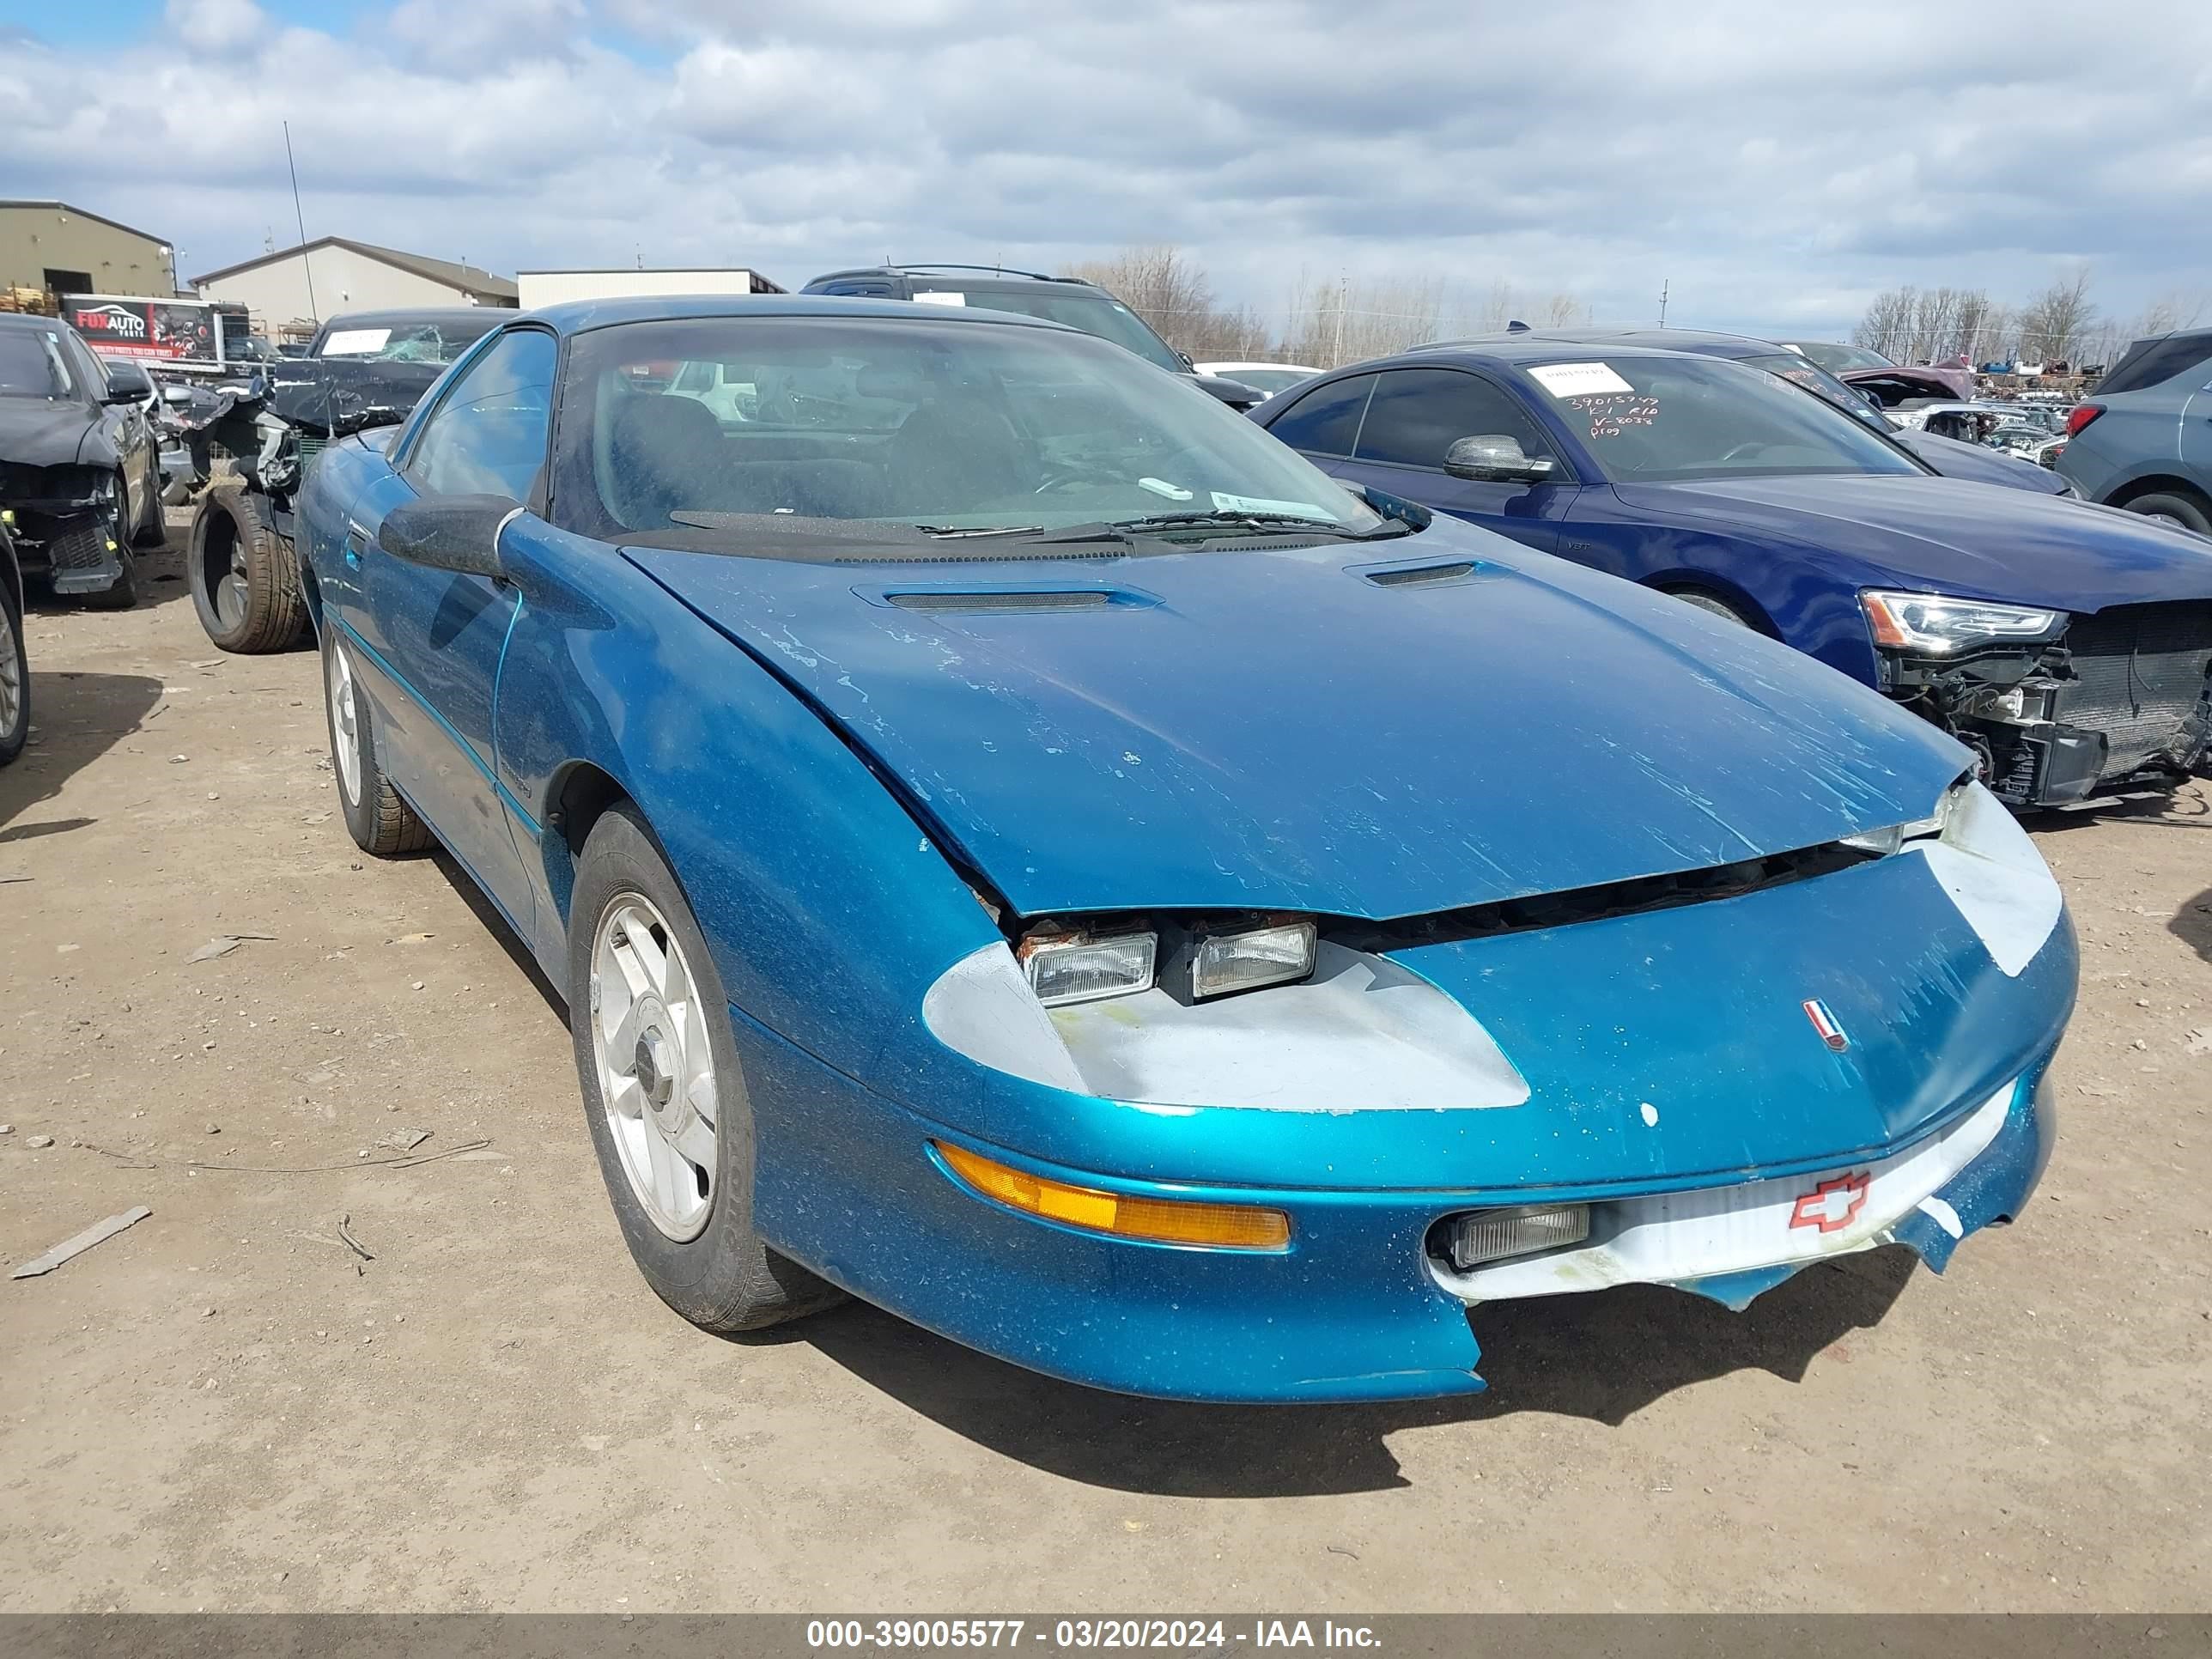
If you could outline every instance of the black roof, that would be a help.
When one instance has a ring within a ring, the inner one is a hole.
[[[1751,337],[1711,331],[1653,327],[1584,326],[1566,325],[1553,327],[1516,327],[1502,331],[1453,341],[1435,343],[1436,347],[1526,342],[1670,350],[1731,358],[1776,355],[1790,348]]]
[[[921,263],[871,265],[820,273],[805,284],[810,289],[823,283],[853,278],[944,276],[968,287],[981,289],[995,284],[1015,289],[1041,283],[1103,291],[1085,278],[1055,276],[1002,266],[945,263]]]

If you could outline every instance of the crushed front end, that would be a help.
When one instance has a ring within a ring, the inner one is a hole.
[[[2212,747],[2212,599],[2128,605],[2075,615],[1909,595],[1872,593],[1863,597],[1876,642],[1881,689],[1941,726],[1977,751],[1983,779],[1998,799],[2016,808],[2063,806],[2131,787],[2171,787],[2203,763]]]
[[[40,466],[0,462],[0,507],[3,507],[24,575],[46,578],[56,594],[64,596],[104,592],[122,574],[120,517],[113,475],[95,467],[76,465]]]

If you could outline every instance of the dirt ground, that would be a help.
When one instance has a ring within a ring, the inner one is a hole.
[[[124,615],[33,606],[34,744],[0,781],[0,1265],[12,1268],[102,1216],[143,1203],[153,1217],[46,1277],[0,1285],[0,1609],[1078,1610],[2190,1610],[2212,1607],[2212,788],[2039,830],[2083,939],[2083,1000],[2058,1068],[2064,1133],[2039,1198],[2020,1224],[1973,1239],[1940,1279],[1891,1250],[1806,1273],[1740,1316],[1679,1293],[1629,1290],[1480,1313],[1488,1395],[1438,1405],[1244,1411],[1136,1402],[1031,1376],[857,1304],[744,1344],[706,1338],[662,1308],[629,1264],[588,1147],[562,1016],[447,861],[366,860],[337,817],[315,656],[226,659],[204,639],[170,556],[153,559],[152,602]],[[489,1146],[409,1168],[365,1166],[400,1130],[430,1130],[419,1152]],[[210,939],[248,934],[229,954],[192,960]]]

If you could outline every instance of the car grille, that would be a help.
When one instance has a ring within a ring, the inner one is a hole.
[[[2212,665],[2212,601],[2117,606],[2074,621],[2065,639],[2078,682],[2067,689],[2061,717],[2075,726],[2105,732],[2108,740],[2107,777],[2133,770],[2168,750],[2181,726],[2196,712],[2206,690],[2208,665]]]

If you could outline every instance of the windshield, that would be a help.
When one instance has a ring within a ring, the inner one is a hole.
[[[1534,366],[1527,370],[1609,480],[1617,483],[1690,480],[1728,477],[1823,474],[1918,474],[1925,469],[1823,398],[1810,397],[1762,372],[1711,358],[1622,356]]]
[[[46,329],[0,329],[0,395],[56,398],[70,396],[73,386],[60,350],[58,334]]]
[[[1138,316],[1120,302],[1100,292],[1071,286],[1064,288],[1042,283],[1016,290],[971,290],[925,286],[926,279],[916,279],[915,299],[925,303],[951,303],[1014,313],[1057,322],[1109,341],[1159,367],[1178,374],[1188,372],[1182,360]]]
[[[553,515],[566,527],[604,539],[653,539],[747,552],[765,536],[788,544],[795,536],[928,544],[930,536],[963,535],[959,556],[1018,556],[1023,536],[1175,515],[1278,515],[1351,536],[1379,532],[1382,517],[1292,452],[1195,386],[1162,377],[1118,349],[1082,335],[1014,325],[896,319],[722,318],[624,324],[575,336],[562,383],[555,459]]]
[[[1795,352],[1785,351],[1738,359],[1814,392],[1837,407],[1865,422],[1887,431],[1887,425],[1868,398],[1810,360]]]
[[[317,356],[437,364],[451,363],[499,323],[501,315],[495,311],[480,322],[474,319],[453,321],[341,319],[330,329]]]
[[[1797,342],[1790,343],[1799,352],[1831,374],[1839,375],[1848,373],[1898,367],[1893,362],[1879,352],[1853,345],[1829,343]]]

